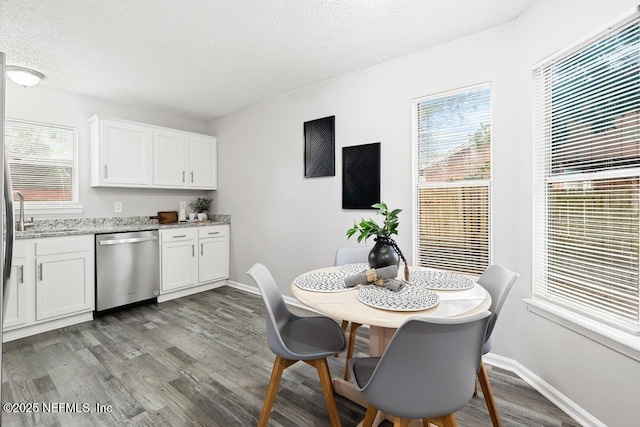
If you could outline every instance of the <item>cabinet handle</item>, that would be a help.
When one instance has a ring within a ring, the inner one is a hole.
[[[43,279],[43,265],[41,262],[39,265],[39,280],[42,281]]]
[[[182,177],[182,181],[184,184],[185,180],[185,172],[183,169]]]
[[[182,238],[188,236],[186,235],[174,235],[176,236],[172,236],[172,238]]]
[[[195,182],[194,181],[194,173],[195,172],[191,171],[191,183]]]
[[[20,282],[21,284],[24,283],[24,267],[22,264],[20,267]]]
[[[200,248],[200,254],[203,255],[203,243],[201,243]]]
[[[220,234],[220,232],[208,232],[208,235],[215,235]]]
[[[104,178],[107,179],[108,179],[108,166],[106,163],[104,166]]]
[[[195,244],[192,244],[192,257],[195,257]]]

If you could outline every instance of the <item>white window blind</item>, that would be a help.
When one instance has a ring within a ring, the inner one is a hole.
[[[27,206],[33,206],[77,205],[76,129],[52,125],[7,119],[5,123],[6,146],[5,150],[8,161],[14,190],[22,192]],[[19,199],[14,195],[15,200]]]
[[[640,220],[640,27],[637,16],[555,59],[542,64],[536,71],[536,179],[534,223],[534,296],[575,311],[609,325],[637,335],[639,331],[640,263],[639,248]]]
[[[417,265],[472,274],[481,274],[489,264],[490,209],[491,145],[491,95],[489,86],[481,86],[418,100],[415,104],[415,121],[417,187],[415,261]]]

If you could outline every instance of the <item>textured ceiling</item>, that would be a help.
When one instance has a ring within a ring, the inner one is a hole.
[[[53,88],[206,121],[341,74],[369,66],[481,30],[514,19],[533,4],[533,0],[176,0],[0,0],[0,51],[6,52],[8,64],[29,67],[44,73],[48,77],[40,84]]]

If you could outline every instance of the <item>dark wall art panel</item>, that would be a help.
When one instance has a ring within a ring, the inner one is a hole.
[[[348,147],[343,147],[342,152],[343,156],[343,172],[342,209],[373,209],[371,205],[380,202],[380,170],[381,154],[380,147],[380,142]]]
[[[328,176],[335,176],[335,116],[332,116],[310,121],[304,123],[305,149],[305,178]]]

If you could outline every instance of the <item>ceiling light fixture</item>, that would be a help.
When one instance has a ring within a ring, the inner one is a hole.
[[[45,76],[41,73],[37,71],[24,67],[7,65],[6,70],[7,76],[15,83],[24,87],[30,87],[34,86],[40,82]]]

